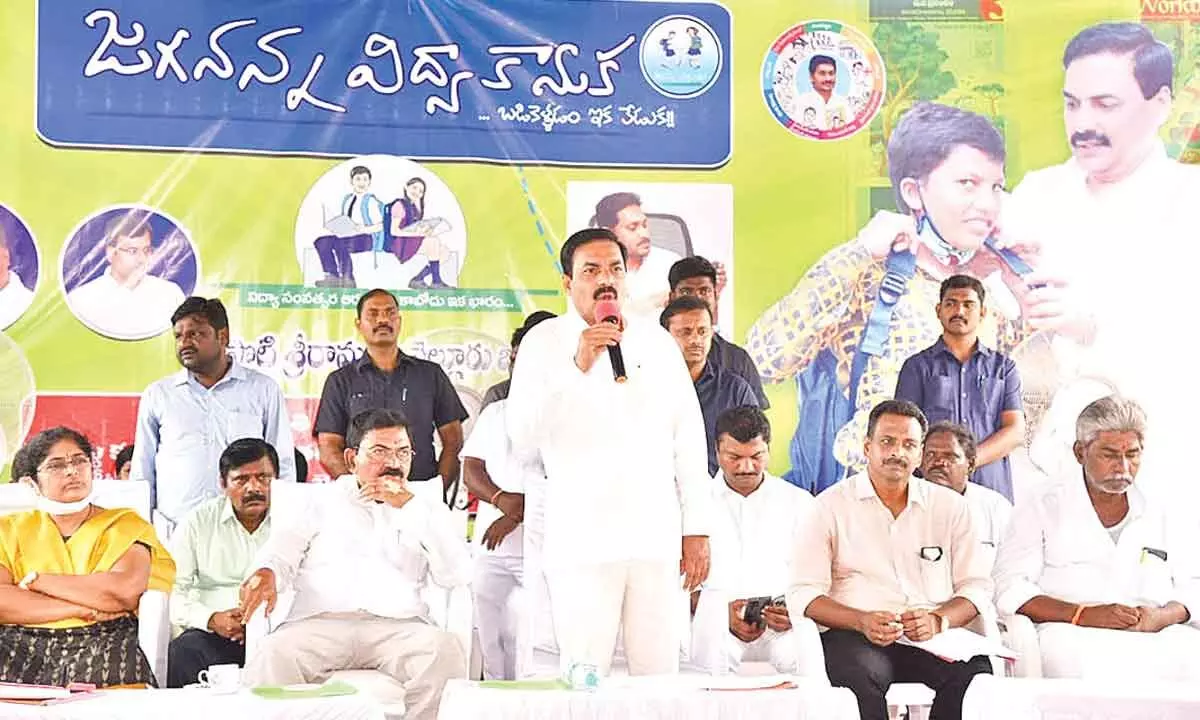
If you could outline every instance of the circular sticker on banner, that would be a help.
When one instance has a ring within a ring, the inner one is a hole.
[[[199,276],[199,264],[189,233],[178,221],[159,210],[142,205],[131,204],[105,208],[85,219],[73,229],[64,246],[60,260],[61,282],[68,307],[83,324],[99,334],[117,340],[140,340],[158,335],[171,327],[170,318],[185,298],[193,293]]]
[[[881,108],[886,85],[885,70],[881,55],[867,36],[851,26],[832,21],[814,20],[795,25],[777,38],[766,54],[761,75],[766,104],[777,121],[795,135],[818,140],[835,140],[851,136],[869,124]]]
[[[306,287],[359,288],[381,287],[390,289],[441,290],[459,287],[459,277],[467,256],[467,230],[461,206],[453,191],[431,170],[405,158],[381,154],[355,157],[333,166],[314,183],[301,203],[295,226],[295,247]]]
[[[717,81],[723,62],[723,50],[717,36],[707,24],[692,16],[676,15],[660,19],[643,34],[639,55],[643,75],[649,84],[662,95],[675,99],[686,99],[702,95]]]
[[[0,331],[8,328],[23,315],[32,303],[40,275],[40,262],[37,244],[28,224],[14,211],[0,203]]]

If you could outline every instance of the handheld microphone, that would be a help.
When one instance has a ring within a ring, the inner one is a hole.
[[[617,302],[610,300],[600,300],[595,307],[595,316],[598,321],[621,325],[620,309]],[[613,372],[614,380],[618,383],[624,383],[627,378],[623,356],[619,344],[607,347]]]

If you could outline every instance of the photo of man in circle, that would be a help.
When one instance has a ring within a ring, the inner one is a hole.
[[[844,95],[835,94],[837,82],[837,62],[833,57],[817,53],[810,58],[808,67],[812,90],[801,94],[795,102],[803,117],[811,107],[814,111],[816,128],[820,130],[832,130],[844,125],[851,116],[850,108]]]
[[[22,316],[32,302],[37,281],[38,271],[36,253],[31,236],[18,218],[0,207],[0,330],[7,328]]]
[[[366,252],[393,254],[403,264],[422,251],[428,263],[409,283],[411,289],[442,289],[451,287],[442,280],[441,265],[446,259],[447,248],[437,238],[451,228],[443,218],[425,218],[426,182],[418,176],[406,181],[401,198],[386,203],[371,192],[372,172],[366,165],[356,165],[350,170],[351,190],[340,201],[341,214],[325,220],[324,233],[313,242],[325,277],[314,284],[319,287],[356,287],[351,254]]]
[[[68,306],[80,321],[100,334],[117,339],[134,340],[154,336],[169,328],[171,314],[194,288],[197,272],[195,257],[189,242],[176,224],[155,212],[139,208],[106,211],[88,221],[73,235],[64,251],[62,272]]]

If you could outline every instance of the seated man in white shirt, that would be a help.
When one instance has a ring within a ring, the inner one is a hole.
[[[231,443],[219,457],[219,472],[223,495],[206,501],[187,514],[170,538],[170,551],[177,564],[176,583],[170,599],[171,623],[184,631],[169,644],[167,688],[180,688],[197,681],[198,673],[211,665],[235,663],[241,666],[245,660],[245,623],[239,607],[239,589],[270,532],[269,508],[271,483],[278,477],[279,460],[276,449],[259,438],[242,438]]]
[[[926,420],[920,409],[911,401],[885,400],[870,411],[864,448],[868,468],[841,481],[817,496],[815,517],[801,529],[793,563],[793,581],[786,601],[793,612],[801,612],[826,628],[821,637],[827,672],[833,686],[848,687],[856,694],[862,720],[887,720],[886,692],[892,683],[920,682],[935,690],[931,720],[960,718],[963,696],[975,675],[992,671],[987,656],[974,656],[969,661],[950,662],[906,643],[927,641],[951,628],[960,628],[991,612],[992,584],[972,526],[967,502],[955,492],[911,475],[921,456]]]
[[[1147,417],[1133,400],[1110,395],[1090,403],[1077,418],[1074,451],[1082,470],[1055,479],[1034,499],[1020,506],[1000,547],[995,569],[998,610],[1004,615],[1021,614],[1036,622],[1044,676],[1120,681],[1141,680],[1200,680],[1200,634],[1197,630],[1200,595],[1196,558],[1197,542],[1189,523],[1182,527],[1161,508],[1153,507],[1134,484],[1141,462]]]
[[[517,640],[522,597],[516,592],[523,584],[525,486],[527,477],[545,475],[537,456],[523,458],[514,453],[505,422],[507,397],[494,399],[480,414],[463,449],[464,483],[479,500],[474,529],[478,547],[473,584],[475,624],[479,634],[485,679],[515,680],[517,672]],[[555,315],[539,310],[528,317],[523,325],[512,334],[511,361],[515,364],[521,340],[532,327]]]
[[[72,290],[66,298],[71,310],[88,326],[105,335],[118,338],[139,339],[157,334],[170,327],[171,314],[185,299],[183,290],[173,282],[150,274],[151,259],[155,252],[150,213],[142,210],[133,210],[112,220],[106,227],[102,242],[107,268],[104,274]]]
[[[446,589],[469,583],[471,559],[445,505],[414,494],[406,486],[413,450],[404,416],[392,410],[374,409],[354,416],[347,437],[346,462],[353,474],[310,490],[311,504],[290,523],[276,525],[256,564],[257,569],[243,585],[242,616],[247,619],[265,602],[268,613],[274,608],[277,590],[293,588],[296,596],[286,621],[267,636],[258,650],[247,659],[245,677],[250,686],[323,682],[337,669],[376,669],[405,685],[405,717],[411,720],[434,720],[446,681],[466,676],[466,656],[456,637],[433,624],[420,593],[428,578]]]
[[[728,631],[720,638],[725,665],[717,670],[736,673],[743,661],[767,661],[780,673],[801,674],[801,653],[786,604],[772,602],[777,598],[781,601],[790,581],[789,565],[798,532],[815,508],[815,500],[809,493],[766,472],[771,434],[770,422],[759,407],[747,406],[725,410],[716,421],[718,471],[713,486],[718,513],[713,541],[714,569],[702,592],[714,592],[729,603]],[[755,623],[746,614],[746,608],[753,598],[771,598]],[[694,653],[708,656],[698,636]]]
[[[930,426],[925,439],[921,468],[921,474],[925,479],[955,491],[966,499],[977,539],[986,558],[989,571],[993,565],[998,546],[1008,526],[1013,507],[1003,495],[989,488],[968,480],[976,468],[977,446],[974,436],[965,426],[949,421],[940,421]]]

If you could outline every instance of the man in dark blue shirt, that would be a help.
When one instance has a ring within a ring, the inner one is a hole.
[[[711,262],[700,256],[689,256],[678,261],[669,269],[670,300],[685,296],[695,297],[704,301],[709,307],[715,327],[719,290],[717,269]],[[739,376],[749,384],[757,399],[757,405],[766,410],[769,406],[757,369],[749,355],[743,348],[723,338],[714,331],[710,359],[716,366]]]
[[[708,465],[711,476],[719,467],[716,457],[716,420],[724,411],[738,407],[759,405],[753,391],[744,379],[712,362],[711,353],[714,338],[711,308],[703,299],[683,295],[671,301],[661,313],[660,322],[671,334],[680,348],[697,392],[705,427],[708,451]]]
[[[965,426],[978,438],[977,470],[970,480],[998,492],[1012,502],[1013,494],[1009,454],[1024,442],[1025,425],[1022,405],[1020,376],[1012,359],[979,343],[977,333],[979,323],[986,314],[984,288],[978,279],[964,275],[953,275],[942,282],[936,311],[943,328],[943,336],[932,346],[915,354],[904,362],[899,375],[895,397],[917,403],[931,423],[947,420]]]

